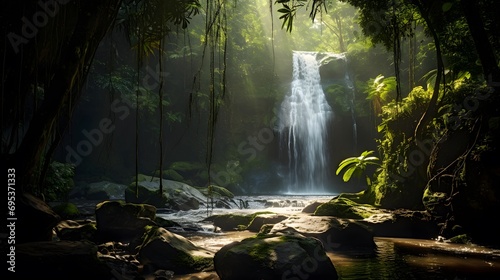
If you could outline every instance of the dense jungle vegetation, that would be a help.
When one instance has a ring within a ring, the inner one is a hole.
[[[136,0],[42,1],[29,0],[4,2],[0,20],[4,42],[1,46],[1,157],[7,168],[15,168],[18,190],[54,199],[68,192],[74,172],[77,180],[110,180],[128,184],[141,173],[185,182],[195,186],[221,185],[236,193],[258,191],[263,182],[271,186],[280,182],[276,176],[277,140],[269,143],[257,142],[264,128],[273,130],[279,103],[287,91],[291,69],[290,54],[293,50],[346,53],[356,89],[354,96],[345,96],[343,87],[333,86],[324,89],[338,120],[347,120],[342,127],[348,136],[340,143],[332,144],[332,150],[341,147],[334,156],[330,173],[334,173],[342,159],[359,155],[365,150],[374,150],[378,158],[360,158],[352,173],[368,180],[350,180],[348,187],[338,187],[343,191],[361,191],[361,201],[388,208],[427,209],[451,224],[459,224],[487,242],[498,243],[498,230],[478,231],[496,220],[500,205],[499,123],[500,49],[500,23],[497,19],[500,3],[493,0],[406,0],[360,1],[293,0],[261,1]],[[359,123],[361,133],[352,138],[351,117]],[[366,166],[364,159],[377,163]],[[336,185],[348,184],[334,179]]]

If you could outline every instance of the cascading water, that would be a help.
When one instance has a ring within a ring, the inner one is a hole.
[[[323,89],[333,85],[341,88],[341,97],[348,106],[352,117],[353,147],[356,151],[357,141],[357,127],[354,106],[355,88],[348,71],[347,57],[343,54],[293,51],[293,78],[290,92],[281,103],[278,127],[280,134],[282,154],[287,163],[287,171],[284,175],[285,185],[284,191],[288,193],[303,193],[316,194],[333,192],[328,187],[330,174],[332,167],[329,166],[328,132],[331,128],[330,122],[333,118],[334,113],[325,96]]]
[[[293,56],[293,78],[290,94],[286,96],[281,105],[279,123],[279,129],[282,142],[287,153],[288,165],[288,193],[320,193],[325,191],[325,181],[328,159],[325,149],[327,128],[328,122],[333,116],[333,111],[326,99],[322,88],[319,70],[320,63],[317,59],[317,53],[294,51]]]

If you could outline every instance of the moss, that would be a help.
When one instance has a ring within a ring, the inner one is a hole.
[[[64,219],[67,219],[74,218],[80,215],[80,213],[77,207],[77,206],[72,203],[64,203],[53,207],[52,210]]]
[[[184,177],[176,171],[171,169],[170,169],[163,172],[163,178],[169,179],[177,181],[181,181],[182,182],[184,181]]]
[[[181,257],[180,259],[182,264],[186,265],[191,268],[192,268],[197,271],[200,271],[204,269],[213,265],[213,258],[204,257],[196,256],[190,256],[186,254],[185,257]]]
[[[299,238],[295,236],[283,235],[271,235],[259,234],[253,237],[247,238],[241,241],[240,245],[238,245],[238,251],[248,252],[249,256],[253,259],[259,261],[263,261],[267,260],[272,259],[277,246],[285,243],[294,242],[299,244],[299,246],[305,249],[308,248],[312,251],[318,246],[316,239],[310,238]]]
[[[264,241],[262,242],[257,243],[251,247],[249,251],[249,255],[255,260],[265,260],[269,258],[271,254],[271,252],[274,248],[276,246],[276,242],[270,243]]]
[[[215,226],[219,227],[223,230],[232,230],[241,228],[242,225],[246,227],[251,223],[256,216],[264,214],[273,214],[275,212],[263,211],[247,215],[239,214],[231,214],[215,215],[207,218],[203,221],[212,221]]]
[[[259,235],[261,234],[266,235],[264,234],[269,234],[270,230],[271,231],[274,226],[273,224],[266,224],[262,225],[259,231]]]
[[[443,205],[448,197],[449,196],[445,193],[441,192],[434,192],[429,189],[431,188],[426,188],[423,195],[422,200],[423,204],[427,210],[428,210],[432,213],[434,213],[438,211],[440,205]]]
[[[248,224],[246,225],[250,225],[256,217],[260,215],[271,214],[276,214],[275,212],[267,211],[262,211],[254,213],[248,216],[252,217],[251,218]]]
[[[471,242],[471,238],[466,234],[462,234],[453,237],[449,239],[451,243],[460,244],[470,244]]]
[[[200,271],[209,267],[213,266],[213,258],[211,257],[200,256],[198,255],[179,250],[176,250],[175,257],[169,257],[166,261],[175,269],[177,273],[190,273],[194,271]],[[137,252],[149,243],[153,242],[163,234],[161,228],[157,226],[144,226],[144,233],[139,241],[135,242],[142,242],[140,246],[136,248],[135,252]],[[172,241],[173,243],[177,243],[179,241]],[[175,247],[175,245],[171,245]]]
[[[367,218],[376,213],[377,213],[377,208],[371,205],[367,204],[363,204],[357,203],[346,197],[341,196],[319,206],[315,211],[314,215],[319,216],[333,216],[341,218],[356,219],[362,219]]]
[[[238,231],[243,231],[247,229],[249,227],[246,225],[238,225],[237,228]]]

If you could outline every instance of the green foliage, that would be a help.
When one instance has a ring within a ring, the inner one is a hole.
[[[339,163],[339,165],[336,171],[336,176],[344,170],[343,179],[344,182],[348,182],[352,176],[357,177],[361,176],[362,173],[365,172],[367,165],[378,165],[377,160],[378,162],[379,158],[370,155],[374,153],[374,151],[364,151],[360,156],[356,157],[352,157],[345,159]],[[369,177],[367,175],[367,183],[370,185]]]
[[[334,106],[336,112],[340,111],[345,112],[350,112],[351,108],[351,101],[346,92],[348,90],[345,85],[337,84],[333,84],[327,87],[326,87],[324,91],[326,96],[330,102],[328,102]]]
[[[471,78],[471,74],[469,72],[463,71],[456,73],[451,70],[447,69],[444,76],[446,84],[442,86],[449,90],[455,90],[465,83]],[[435,83],[437,76],[437,70],[433,69],[424,75],[421,79],[426,81],[427,89],[429,91],[433,91]],[[439,89],[442,90],[442,88]]]
[[[392,76],[387,78],[380,74],[375,78],[370,79],[365,86],[364,91],[367,95],[367,99],[372,101],[374,113],[377,115],[381,113],[381,107],[386,104],[390,101],[394,100],[396,96],[396,90],[397,84],[396,77]]]
[[[277,0],[276,3],[280,3],[283,7],[279,9],[278,8],[278,12],[283,14],[279,17],[282,21],[282,30],[285,26],[288,32],[291,32],[293,28],[293,21],[296,15],[297,8],[302,7],[305,5],[306,0],[299,0],[295,1],[285,0]]]
[[[115,24],[116,28],[123,30],[133,48],[138,50],[141,56],[145,57],[153,54],[159,49],[160,41],[174,29],[174,25],[186,29],[192,18],[192,17],[200,13],[201,6],[198,0],[177,1],[145,0],[133,0],[131,1],[124,1],[119,10]]]
[[[74,186],[73,178],[75,174],[75,168],[72,164],[66,163],[61,163],[56,161],[52,161],[49,166],[46,175],[44,183],[43,193],[47,201],[62,201],[67,200],[67,197],[70,191]]]
[[[60,216],[61,218],[66,219],[73,219],[77,217],[80,213],[76,205],[72,203],[63,203],[53,207],[52,210]]]
[[[137,70],[127,65],[121,65],[113,71],[108,71],[103,74],[95,75],[92,76],[95,84],[98,88],[106,90],[111,93],[119,93],[121,97],[131,108],[135,108],[139,106],[141,114],[150,115],[156,112],[159,107],[158,93],[156,92],[141,80],[140,84],[137,81]],[[180,114],[176,112],[166,112],[165,115],[166,120],[170,122],[179,122],[181,119]],[[170,102],[167,98],[163,98],[162,105],[165,108],[169,108]],[[151,73],[140,71],[139,77],[150,77]],[[102,62],[96,62],[100,68],[104,66]],[[151,77],[153,80],[155,77]]]
[[[421,87],[415,87],[410,94],[399,102],[393,101],[382,107],[381,120],[378,130],[381,134],[381,139],[377,140],[379,152],[383,157],[375,181],[366,192],[366,196],[374,203],[387,207],[389,203],[395,205],[401,205],[407,202],[410,204],[417,203],[421,203],[421,199],[425,182],[420,181],[418,176],[425,174],[426,166],[425,164],[414,166],[409,159],[409,155],[418,148],[414,145],[414,135],[417,122],[425,111],[431,96],[430,92],[425,90]],[[434,139],[430,128],[423,129],[422,139]]]
[[[453,237],[449,239],[451,243],[458,244],[471,244],[471,238],[466,234],[462,234]]]

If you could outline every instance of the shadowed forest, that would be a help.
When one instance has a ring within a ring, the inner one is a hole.
[[[169,276],[213,271],[206,279],[288,279],[305,278],[290,267],[301,267],[316,279],[366,279],[351,271],[328,241],[332,235],[341,248],[389,248],[391,243],[414,252],[401,239],[386,241],[377,238],[413,238],[489,248],[485,256],[495,270],[481,277],[497,276],[500,241],[496,215],[500,212],[500,131],[500,42],[499,1],[490,0],[395,0],[371,1],[347,0],[209,1],[187,0],[30,0],[4,2],[0,17],[4,42],[1,46],[1,165],[7,196],[7,227],[0,242],[7,253],[8,270],[17,265],[28,277],[37,251],[97,252],[99,265],[84,258],[78,263],[97,267],[87,275],[104,279],[180,279]],[[213,228],[213,234],[229,233],[224,242],[233,241],[233,234],[253,232],[238,251],[235,247],[199,248],[198,239],[206,222]],[[252,253],[267,251],[269,243],[275,255],[284,250],[300,250],[299,258],[283,260],[284,268]],[[42,275],[67,278],[67,270],[42,260]],[[303,264],[319,246],[325,249],[324,258],[309,272]],[[302,216],[283,212],[288,207],[310,216],[323,231],[312,234]],[[111,260],[102,255],[126,251],[135,261]],[[187,225],[174,220],[174,215],[202,215]],[[398,277],[421,279],[419,273],[410,271]],[[480,277],[465,272],[438,277]],[[106,242],[120,242],[128,248],[105,247]],[[156,235],[168,241],[149,247]],[[234,270],[247,257],[253,260],[239,271]],[[175,260],[162,255],[175,246]],[[285,234],[292,228],[302,237]],[[386,251],[398,259],[401,252]],[[248,250],[249,256],[239,256],[241,250]],[[63,229],[79,233],[68,236]],[[61,241],[90,242],[65,244]]]

